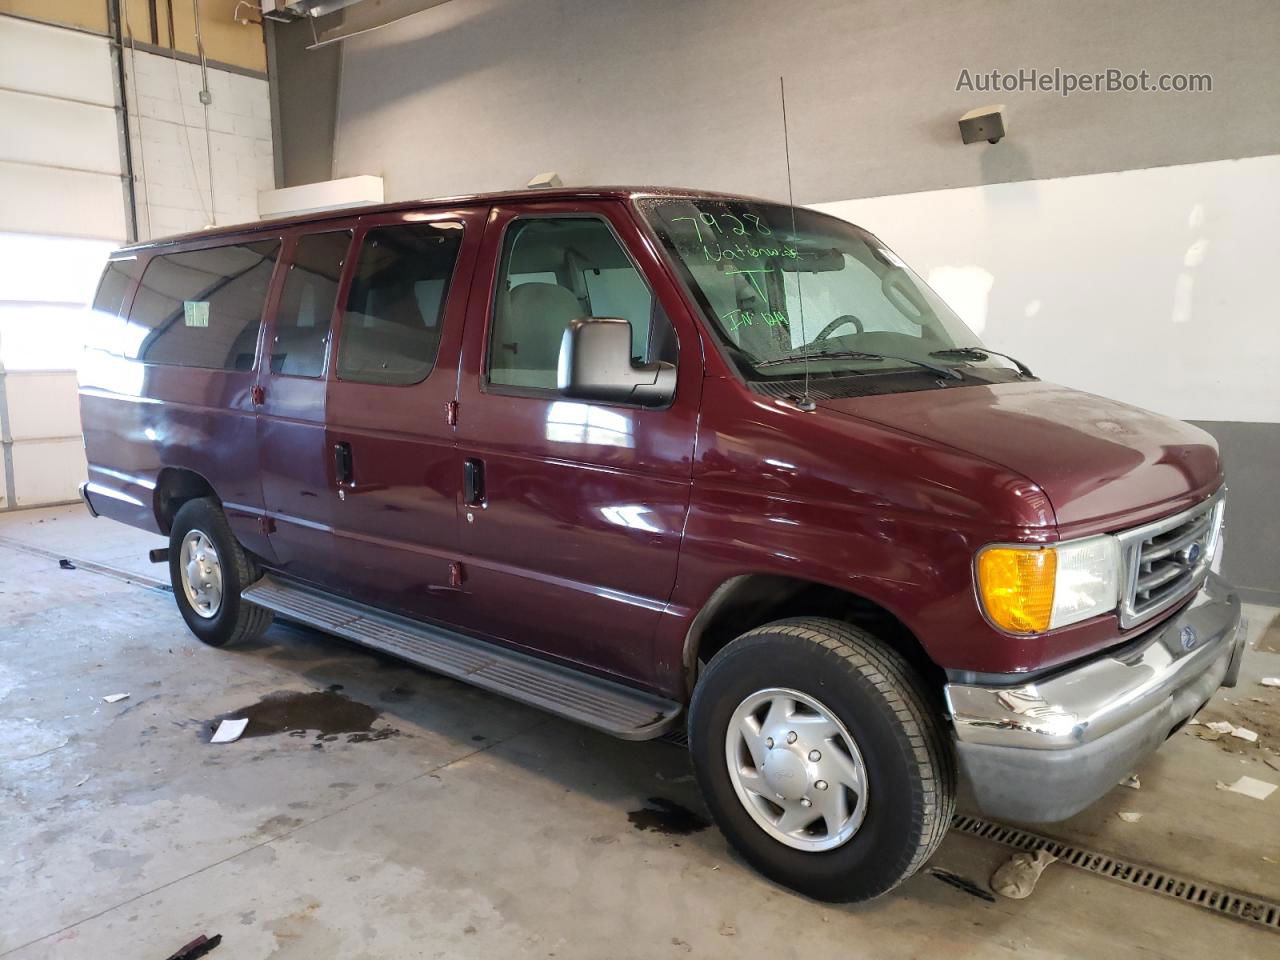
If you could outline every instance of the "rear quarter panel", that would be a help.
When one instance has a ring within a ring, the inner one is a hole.
[[[205,479],[222,501],[233,531],[247,548],[269,559],[270,547],[257,522],[262,506],[255,417],[250,394],[257,375],[254,371],[221,370],[142,363],[128,357],[130,337],[126,320],[95,315],[93,322],[99,326],[90,337],[96,348],[87,351],[80,372],[80,408],[88,468],[89,496],[100,515],[153,532],[163,532],[157,520],[156,487],[163,469],[187,469]],[[120,313],[126,318],[136,290],[127,292]]]

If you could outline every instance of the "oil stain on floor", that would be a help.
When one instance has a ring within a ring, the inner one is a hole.
[[[710,822],[693,811],[673,801],[658,797],[651,797],[646,801],[649,806],[628,813],[628,819],[636,829],[656,832],[668,835],[682,836],[705,830],[710,826]]]
[[[258,702],[216,717],[203,728],[203,738],[208,741],[223,719],[249,719],[241,739],[274,735],[284,733],[294,736],[305,736],[310,731],[316,731],[318,741],[333,741],[346,734],[348,742],[371,742],[399,735],[399,731],[389,728],[373,730],[373,724],[382,714],[376,708],[352,699],[331,688],[325,691],[311,692],[279,691],[265,695]]]

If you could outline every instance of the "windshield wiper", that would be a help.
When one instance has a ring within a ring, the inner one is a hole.
[[[981,361],[988,359],[990,355],[998,356],[1009,361],[1015,365],[1022,376],[1034,377],[1033,373],[1027,365],[1013,356],[983,347],[958,347],[930,352],[930,356],[935,357],[957,359],[967,359]]]
[[[826,351],[764,360],[753,364],[758,368],[787,363],[803,362],[807,359],[846,359],[871,361],[896,360],[916,365],[949,379],[963,379],[963,375],[958,369],[905,356],[857,351]]]

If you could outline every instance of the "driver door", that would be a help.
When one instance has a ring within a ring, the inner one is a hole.
[[[656,626],[674,586],[679,543],[687,511],[702,369],[693,321],[622,203],[580,201],[494,208],[487,226],[464,340],[457,431],[460,470],[466,479],[462,500],[460,533],[466,566],[466,625],[491,636],[643,683],[653,678],[652,644]],[[663,359],[678,366],[675,397],[665,409],[567,399],[555,387],[560,343],[567,323],[578,316],[621,316],[632,324],[634,353],[643,361]]]

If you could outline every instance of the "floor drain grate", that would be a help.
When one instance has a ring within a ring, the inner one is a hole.
[[[658,739],[661,741],[685,748],[689,747],[687,732],[683,727],[679,727],[662,735]]]
[[[1218,886],[1194,880],[1156,868],[1134,863],[1021,829],[966,815],[956,815],[952,821],[953,830],[1027,851],[1046,850],[1068,865],[1209,910],[1215,913],[1261,926],[1280,934],[1280,904]]]

